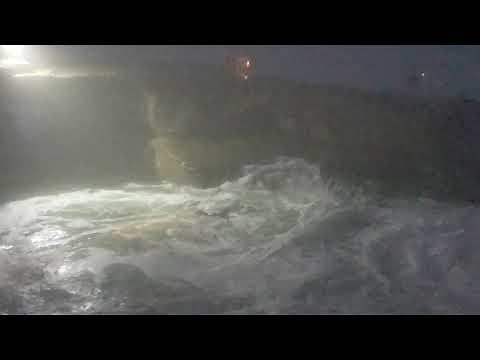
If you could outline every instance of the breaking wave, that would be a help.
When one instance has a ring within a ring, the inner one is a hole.
[[[31,198],[4,204],[0,209],[0,313],[76,313],[183,313],[312,314],[351,313],[355,314],[432,313],[477,313],[480,309],[480,249],[477,238],[480,227],[480,210],[473,206],[460,206],[423,199],[386,199],[324,179],[319,168],[301,159],[279,158],[273,163],[247,166],[240,178],[215,188],[201,189],[164,182],[157,185],[130,184],[114,189],[91,189]]]

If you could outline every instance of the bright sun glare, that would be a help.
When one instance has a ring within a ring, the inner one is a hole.
[[[10,67],[18,65],[25,65],[29,63],[24,57],[24,45],[2,45],[2,49],[4,54],[6,58],[0,59],[0,67]]]
[[[7,55],[13,57],[23,57],[23,55],[24,45],[2,45],[3,48]]]

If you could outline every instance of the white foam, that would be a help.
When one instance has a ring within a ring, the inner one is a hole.
[[[118,189],[86,190],[33,198],[6,204],[0,208],[0,245],[7,251],[23,251],[48,263],[48,268],[58,282],[86,270],[99,273],[105,265],[118,261],[134,264],[156,279],[172,276],[194,282],[198,285],[216,291],[241,294],[254,294],[259,302],[272,311],[280,311],[292,306],[309,310],[336,307],[338,311],[379,312],[394,308],[411,310],[418,306],[441,309],[452,307],[450,293],[456,294],[467,302],[470,288],[472,295],[480,284],[473,273],[480,269],[476,256],[480,253],[480,248],[475,241],[480,223],[480,212],[475,207],[463,207],[422,200],[385,201],[380,205],[369,202],[367,196],[323,179],[320,169],[300,159],[281,158],[273,163],[247,166],[242,177],[212,189],[199,189],[166,183],[155,185],[130,184]],[[419,295],[419,287],[435,289],[439,295],[435,299],[426,293]],[[452,280],[461,276],[462,282],[453,287]],[[77,253],[87,250],[87,254],[77,260]],[[400,286],[403,292],[395,293]]]

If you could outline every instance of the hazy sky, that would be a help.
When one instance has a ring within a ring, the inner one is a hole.
[[[111,63],[138,65],[165,59],[181,62],[222,63],[228,54],[246,54],[254,57],[257,73],[278,76],[297,80],[328,84],[337,84],[374,89],[401,89],[405,87],[406,79],[414,67],[426,74],[425,78],[431,88],[442,89],[443,92],[452,93],[480,94],[480,45],[415,45],[410,46],[388,45],[383,46],[357,45],[348,46],[314,45],[192,45],[160,45],[154,46],[146,45],[76,46],[56,46],[50,49],[72,58]]]

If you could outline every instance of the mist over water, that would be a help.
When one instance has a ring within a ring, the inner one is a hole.
[[[203,189],[163,182],[156,185],[129,184],[115,188],[89,189],[23,199],[0,206],[0,313],[79,314],[157,314],[317,314],[474,313],[480,310],[479,247],[476,240],[480,224],[480,210],[474,206],[459,206],[426,199],[395,199],[383,198],[360,187],[354,189],[323,177],[321,169],[301,159],[281,157],[270,163],[246,166],[241,177],[213,188]]]
[[[0,314],[467,314],[480,312],[479,246],[480,154],[478,149],[480,105],[476,81],[479,49],[475,46],[286,46],[282,45],[160,46],[44,46],[0,45]]]

